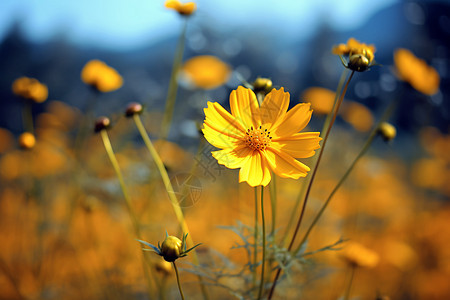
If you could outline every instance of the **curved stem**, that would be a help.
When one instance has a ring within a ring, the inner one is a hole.
[[[23,106],[22,107],[22,118],[24,131],[34,134],[33,114],[32,113],[32,101],[28,99],[25,99],[25,102]]]
[[[260,285],[257,299],[260,300],[263,293],[264,287],[264,283],[265,263],[266,245],[265,222],[264,211],[264,207],[263,196],[264,188],[265,187],[261,186],[261,198],[260,200],[262,225],[262,258],[261,267],[262,265],[261,274]]]
[[[183,300],[185,299],[183,294],[180,282],[178,270],[176,265],[175,261],[173,261],[173,265],[175,270],[176,276],[178,287],[180,294],[180,295],[182,299]]]

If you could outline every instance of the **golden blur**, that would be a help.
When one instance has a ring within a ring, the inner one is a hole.
[[[191,15],[196,9],[196,4],[193,2],[181,3],[180,1],[176,0],[167,0],[165,3],[165,7],[176,11],[181,15]]]
[[[13,82],[12,89],[14,94],[20,97],[31,100],[38,103],[44,102],[48,96],[48,89],[46,85],[41,83],[36,79],[27,77],[20,77]]]
[[[229,79],[231,75],[231,67],[215,56],[201,55],[188,59],[183,65],[180,71],[181,80],[185,81],[189,84],[195,87],[208,90],[210,89],[214,89],[226,83]]]
[[[90,60],[83,68],[81,74],[81,78],[83,82],[87,84],[92,86],[101,92],[109,92],[114,91],[120,88],[123,84],[123,80],[119,73],[113,68],[109,66],[103,62],[99,60]]]

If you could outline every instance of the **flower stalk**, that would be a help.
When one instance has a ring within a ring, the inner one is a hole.
[[[264,291],[264,280],[265,266],[266,246],[266,239],[265,226],[264,205],[264,200],[263,202],[264,194],[264,188],[265,187],[261,186],[261,195],[260,202],[261,210],[262,230],[262,253],[261,272],[261,276],[259,290],[257,299],[259,300],[262,296]]]

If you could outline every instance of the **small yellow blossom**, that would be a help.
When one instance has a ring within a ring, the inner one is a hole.
[[[319,147],[320,132],[298,132],[304,129],[309,122],[312,114],[309,103],[302,103],[298,104],[288,111],[290,95],[282,88],[278,90],[274,89],[266,95],[260,107],[253,91],[240,86],[230,94],[230,100],[231,114],[224,109],[219,103],[208,102],[208,107],[204,109],[205,117],[203,132],[206,139],[214,146],[223,150],[211,152],[213,156],[217,159],[219,163],[231,169],[240,168],[239,177],[239,182],[246,182],[251,186],[265,186],[270,182],[272,171],[281,177],[297,179],[306,176],[310,168],[297,160],[295,158],[305,158],[313,156]]]
[[[362,104],[357,102],[351,101],[346,101],[342,106],[340,113],[341,117],[348,123],[352,125],[355,129],[361,132],[366,132],[372,128],[374,122],[374,118],[369,108]]]
[[[202,55],[191,58],[185,62],[181,69],[180,75],[182,80],[185,80],[187,83],[199,88],[206,89],[214,89],[226,83],[229,79],[231,74],[231,70],[230,66],[214,56],[206,55]]]
[[[110,92],[118,89],[123,85],[123,80],[119,73],[113,68],[107,65],[103,62],[99,60],[90,60],[83,68],[81,74],[81,78],[83,82],[87,84],[92,86],[101,92]]]
[[[24,149],[30,149],[34,147],[36,143],[36,141],[35,137],[32,133],[28,132],[25,132],[20,135],[18,140],[20,147],[22,147]]]
[[[180,1],[176,0],[167,0],[165,3],[165,7],[176,11],[181,15],[185,15],[187,16],[192,14],[196,9],[196,4],[193,2],[181,3]]]
[[[335,100],[335,92],[325,88],[317,87],[311,87],[304,91],[301,97],[305,102],[311,103],[311,107],[315,113],[320,114],[328,114],[332,110],[333,104]]]
[[[374,60],[374,54],[376,50],[374,45],[366,45],[365,43],[361,43],[354,38],[350,38],[347,42],[347,44],[340,44],[332,48],[332,53],[338,55],[343,55],[348,56],[348,61],[346,66],[344,63],[344,66],[354,71],[362,72],[368,70],[371,65],[372,67]]]
[[[379,255],[375,252],[356,242],[349,242],[345,247],[342,252],[341,256],[345,261],[351,265],[355,266],[371,268],[375,267],[379,261]]]
[[[23,98],[32,100],[33,101],[39,103],[43,102],[47,99],[48,95],[48,90],[47,86],[39,82],[37,79],[25,77],[17,78],[13,83],[12,88],[14,94]]]
[[[389,141],[393,140],[396,136],[397,132],[395,127],[391,124],[387,122],[382,122],[379,126],[378,131],[385,141]]]
[[[434,68],[426,64],[424,60],[418,58],[410,51],[406,49],[397,49],[394,54],[394,62],[397,72],[398,77],[402,80],[407,82],[416,90],[427,95],[433,95],[438,91],[440,82],[440,76]]]

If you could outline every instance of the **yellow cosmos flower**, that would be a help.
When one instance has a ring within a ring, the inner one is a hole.
[[[12,88],[14,94],[23,98],[32,100],[33,101],[39,103],[43,102],[47,99],[48,95],[48,90],[47,86],[39,82],[37,79],[25,77],[17,78],[13,83]]]
[[[226,83],[229,79],[231,74],[231,70],[230,66],[214,56],[204,55],[200,55],[202,56],[197,56],[190,59],[185,62],[181,69],[180,76],[181,74],[181,79],[194,86],[204,89],[214,89]]]
[[[239,177],[239,182],[246,182],[252,187],[261,185],[265,186],[271,181],[271,171],[283,178],[294,178],[305,177],[310,168],[297,160],[295,158],[305,158],[313,156],[319,147],[320,132],[309,132],[299,133],[309,123],[312,113],[309,102],[298,104],[288,111],[290,95],[282,88],[278,90],[274,89],[266,95],[260,107],[253,91],[240,86],[230,94],[230,100],[231,114],[218,103],[208,102],[208,107],[204,109],[205,117],[203,133],[208,142],[221,150],[212,152],[213,157],[217,159],[219,163],[231,169],[240,168]]]
[[[350,242],[344,249],[341,255],[344,260],[347,261],[350,265],[369,268],[373,268],[378,264],[379,260],[379,255],[375,252],[356,242]]]
[[[82,70],[81,74],[81,78],[83,82],[87,84],[92,86],[101,92],[110,92],[118,89],[123,85],[123,80],[119,73],[113,68],[109,66],[103,62],[99,60],[91,60],[86,64]]]
[[[409,83],[412,87],[418,91],[427,95],[431,95],[435,94],[438,90],[440,82],[440,77],[436,70],[432,67],[427,65],[425,61],[416,57],[412,52],[406,49],[397,49],[394,54],[394,62],[398,75],[400,79]]]
[[[349,59],[347,65],[344,66],[355,71],[362,72],[368,70],[369,67],[373,65],[374,59],[374,54],[376,50],[374,45],[366,45],[365,43],[361,43],[354,38],[350,38],[347,42],[347,44],[340,44],[332,48],[332,53],[338,55],[343,55],[348,56]]]
[[[181,3],[180,1],[176,0],[169,0],[165,2],[165,7],[176,11],[181,15],[191,15],[196,9],[196,4],[193,2]]]

